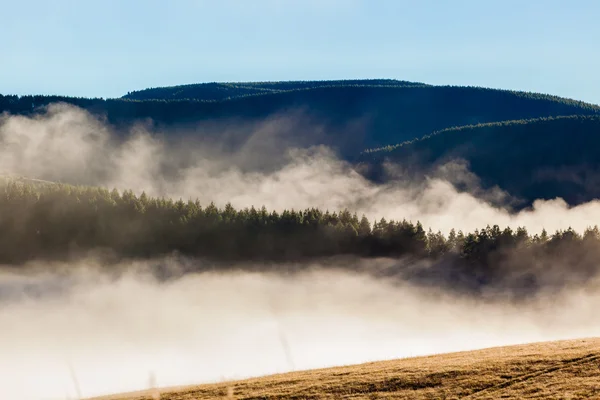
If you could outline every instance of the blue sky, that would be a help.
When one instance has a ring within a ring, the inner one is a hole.
[[[600,0],[332,0],[115,0],[0,0],[0,94],[59,94],[91,97],[118,97],[133,89],[210,81],[294,80],[364,78],[393,78],[437,84],[472,85],[545,92],[600,104]]]

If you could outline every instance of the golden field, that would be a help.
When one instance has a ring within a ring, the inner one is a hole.
[[[271,399],[515,399],[600,399],[600,338],[583,339],[529,344],[378,362],[348,366],[288,373],[238,381],[163,389],[102,397],[96,400],[138,400],[159,398],[163,400],[230,399],[264,400]]]

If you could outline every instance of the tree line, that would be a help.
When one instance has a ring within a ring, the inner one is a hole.
[[[320,87],[349,86],[426,86],[422,83],[403,81],[392,79],[367,79],[365,80],[335,80],[313,81],[278,81],[256,82],[217,82],[181,85],[166,87],[154,87],[130,92],[121,98],[127,99],[144,100],[165,99],[169,100],[180,99],[208,101],[228,100],[233,98],[251,95],[256,95],[303,89],[311,89]]]
[[[545,231],[531,235],[524,226],[517,229],[488,226],[470,233],[452,230],[447,235],[424,228],[420,222],[386,220],[382,218],[373,222],[347,210],[332,212],[313,208],[302,210],[269,211],[265,207],[236,209],[230,203],[220,208],[213,204],[201,205],[199,201],[151,197],[143,193],[138,196],[128,190],[122,192],[94,187],[84,187],[61,184],[33,184],[11,181],[1,186],[0,201],[0,264],[21,263],[37,259],[63,259],[71,255],[99,249],[109,250],[122,257],[155,257],[175,252],[188,256],[230,261],[293,261],[335,256],[408,258],[415,260],[457,260],[474,271],[494,268],[516,254],[527,260],[555,259],[567,256],[590,255],[592,250],[600,247],[600,232],[597,227],[591,227],[581,234],[570,228],[549,234]]]

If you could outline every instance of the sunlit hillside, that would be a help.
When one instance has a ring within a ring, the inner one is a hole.
[[[220,398],[245,399],[414,399],[600,399],[600,338],[585,339],[529,344],[398,360],[284,374],[233,382],[156,390],[96,398],[104,400],[136,400],[158,398],[165,400],[215,399]]]

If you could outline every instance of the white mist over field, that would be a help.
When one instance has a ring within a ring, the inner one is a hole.
[[[555,294],[542,292],[528,302],[518,304],[487,301],[357,273],[316,263],[310,271],[296,274],[234,272],[248,268],[242,264],[226,272],[191,274],[161,282],[146,274],[144,263],[101,266],[95,259],[60,266],[39,264],[26,268],[5,267],[0,274],[0,398],[21,400],[75,398],[79,391],[85,396],[148,388],[149,375],[154,374],[160,386],[181,385],[312,368],[533,341],[600,335],[596,312],[600,306],[600,292],[595,284]],[[201,203],[273,209],[317,207],[334,211],[346,208],[371,218],[420,220],[426,228],[447,232],[452,228],[468,231],[494,224],[527,227],[530,232],[571,228],[581,231],[600,218],[600,203],[596,201],[570,208],[560,199],[536,202],[532,209],[513,214],[482,199],[504,197],[500,189],[484,192],[477,187],[477,180],[460,161],[446,166],[422,185],[402,181],[381,185],[369,182],[327,148],[285,149],[285,139],[276,134],[280,128],[293,133],[296,120],[282,117],[251,126],[253,133],[241,148],[229,152],[214,142],[166,141],[138,126],[119,140],[109,126],[79,108],[55,103],[42,115],[29,117],[5,115],[0,118],[0,174],[145,192],[150,195],[199,199]],[[453,180],[469,183],[478,196],[455,190]],[[126,271],[117,278],[99,270]],[[362,260],[367,268],[382,261]]]
[[[141,263],[133,272],[113,279],[93,269],[81,268],[78,272],[21,276],[4,273],[0,276],[0,287],[10,289],[0,303],[0,324],[3,328],[0,352],[1,399],[53,399],[76,398],[78,385],[83,397],[148,388],[149,377],[152,373],[160,386],[192,384],[288,371],[534,341],[600,335],[594,312],[600,305],[600,293],[582,290],[558,296],[542,295],[525,305],[514,306],[500,303],[488,303],[376,279],[335,269],[321,270],[316,263],[313,270],[290,277],[277,274],[236,272],[196,274],[161,283],[140,271]]]

